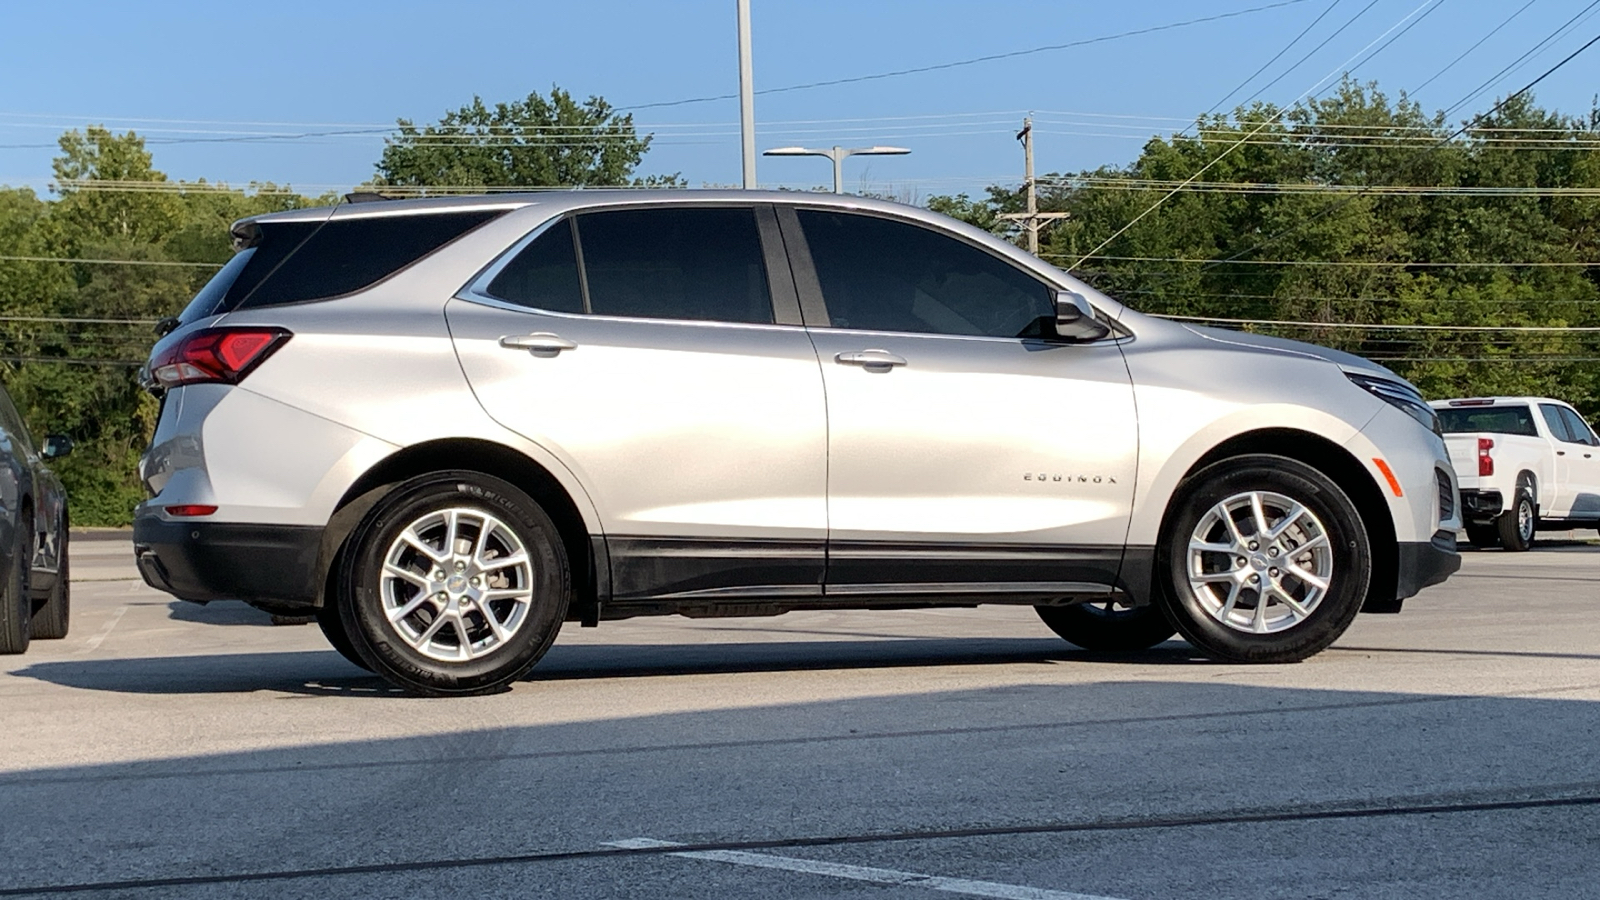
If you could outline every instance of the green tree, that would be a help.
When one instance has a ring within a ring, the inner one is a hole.
[[[618,186],[634,183],[649,186],[674,186],[681,183],[676,175],[631,180],[653,138],[636,134],[631,114],[619,114],[603,99],[594,95],[579,104],[567,91],[553,86],[548,97],[533,91],[523,100],[489,106],[477,95],[468,105],[446,113],[438,123],[419,127],[407,119],[398,120],[399,136],[386,142],[373,185],[470,190],[497,187]]]

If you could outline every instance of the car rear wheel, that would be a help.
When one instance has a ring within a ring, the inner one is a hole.
[[[1536,527],[1536,515],[1531,487],[1526,481],[1519,481],[1516,495],[1513,505],[1499,516],[1496,523],[1500,545],[1507,551],[1520,552],[1530,550],[1533,543]]]
[[[1290,662],[1302,660],[1327,647],[1347,629],[1365,598],[1372,568],[1368,534],[1352,502],[1332,480],[1305,464],[1280,456],[1252,455],[1221,461],[1188,478],[1176,494],[1158,550],[1157,569],[1165,607],[1178,631],[1203,652],[1223,660],[1239,662]]]
[[[33,611],[31,596],[28,587],[28,571],[31,558],[31,542],[32,526],[25,520],[17,524],[8,569],[8,576],[0,593],[0,654],[21,654],[27,650],[30,642]]]
[[[457,471],[423,476],[401,484],[372,509],[354,533],[342,563],[338,607],[341,624],[356,654],[375,672],[409,691],[434,696],[481,694],[499,690],[526,673],[548,649],[564,619],[572,594],[570,566],[560,535],[550,518],[532,499],[511,484],[480,473]]]
[[[1159,607],[1150,605],[1140,607],[1126,606],[1109,600],[1104,602],[1078,604],[1067,606],[1036,606],[1036,612],[1045,624],[1061,638],[1085,650],[1105,652],[1129,652],[1147,649],[1170,639],[1176,632]]]
[[[347,661],[366,671],[373,670],[356,650],[354,645],[345,631],[338,604],[334,602],[328,602],[316,610],[316,619],[320,629],[331,646]]]
[[[40,640],[64,639],[68,634],[70,623],[70,584],[68,532],[64,523],[59,537],[58,564],[56,579],[46,598],[34,609],[31,626],[33,639]]]

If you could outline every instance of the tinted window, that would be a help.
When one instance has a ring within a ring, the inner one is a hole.
[[[972,245],[918,226],[875,217],[800,209],[799,214],[833,327],[921,333],[1007,337],[1040,336],[1043,317],[1054,317],[1049,288],[1023,271]]]
[[[263,242],[229,290],[224,308],[248,308],[334,297],[366,288],[426,255],[469,230],[501,214],[502,210],[476,210],[439,214],[384,216],[310,223],[282,223],[296,227],[264,226]],[[295,241],[295,232],[302,230],[309,232],[303,240]],[[288,245],[286,258],[278,254]]]
[[[242,271],[246,268],[258,251],[259,247],[251,247],[238,252],[199,291],[179,316],[180,323],[185,324],[213,315],[221,306],[230,289],[239,279]]]
[[[582,313],[584,309],[574,246],[572,222],[564,220],[556,223],[525,247],[496,276],[486,289],[489,294],[499,299],[531,308],[561,312]]]
[[[1574,442],[1574,437],[1569,431],[1566,423],[1562,417],[1560,408],[1551,404],[1540,404],[1540,409],[1547,426],[1555,439],[1565,442]]]
[[[724,208],[623,210],[582,215],[577,222],[591,312],[599,315],[757,323],[774,322],[754,210]]]
[[[1443,433],[1465,433],[1480,432],[1530,436],[1538,436],[1531,410],[1526,406],[1497,406],[1495,407],[1447,408],[1437,410]]]
[[[1594,445],[1596,441],[1591,430],[1578,414],[1569,408],[1561,407],[1560,413],[1574,442],[1589,445]]]

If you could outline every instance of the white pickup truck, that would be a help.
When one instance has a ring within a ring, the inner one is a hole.
[[[1447,448],[1458,478],[1463,520],[1469,541],[1478,546],[1496,545],[1517,551],[1530,549],[1536,531],[1600,527],[1600,441],[1584,419],[1568,404],[1554,399],[1534,397],[1490,397],[1435,401],[1431,404],[1438,414]]]

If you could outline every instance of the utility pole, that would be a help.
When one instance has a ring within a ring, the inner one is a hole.
[[[739,92],[741,115],[743,189],[753,189],[757,187],[754,113],[753,108],[753,70],[751,52],[750,0],[736,0],[737,6],[739,68]]]
[[[1039,250],[1039,222],[1069,218],[1070,212],[1039,213],[1037,206],[1037,195],[1034,165],[1033,124],[1030,116],[1024,119],[1023,129],[1017,135],[1017,139],[1023,143],[1025,156],[1025,174],[1026,212],[1019,214],[1001,214],[998,218],[1023,222],[1028,235],[1028,252],[1038,255]]]

